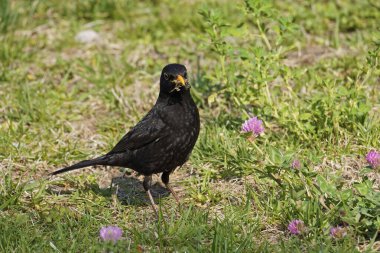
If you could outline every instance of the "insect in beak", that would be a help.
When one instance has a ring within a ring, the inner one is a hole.
[[[174,80],[172,81],[175,83],[175,87],[169,92],[173,92],[174,90],[179,91],[182,86],[186,86],[184,87],[189,88],[190,86],[186,80],[180,75],[177,75],[177,78]]]

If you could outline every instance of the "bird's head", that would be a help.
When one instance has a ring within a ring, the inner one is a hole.
[[[166,66],[165,66],[162,71],[160,81],[160,92],[163,92],[167,94],[176,94],[184,92],[186,90],[190,89],[190,85],[187,79],[187,71],[185,66],[180,64],[170,64]]]

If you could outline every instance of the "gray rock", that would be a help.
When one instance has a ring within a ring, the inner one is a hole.
[[[100,35],[96,32],[93,30],[85,30],[80,32],[75,36],[75,40],[82,43],[94,43],[100,41]]]

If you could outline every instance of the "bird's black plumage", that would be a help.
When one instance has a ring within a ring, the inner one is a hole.
[[[149,197],[153,203],[149,189],[151,185],[151,175],[157,173],[163,173],[161,179],[177,199],[169,185],[169,175],[179,166],[183,165],[188,158],[197,140],[200,128],[199,113],[190,93],[190,86],[187,80],[187,71],[184,65],[177,64],[168,64],[162,71],[160,81],[160,92],[157,101],[153,107],[142,120],[125,135],[110,152],[100,157],[90,160],[86,160],[65,168],[56,171],[50,174],[54,175],[69,171],[94,165],[103,165],[127,167],[132,169],[146,176],[143,185]]]

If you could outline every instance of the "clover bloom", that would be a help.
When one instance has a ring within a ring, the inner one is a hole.
[[[241,131],[245,133],[252,132],[253,134],[253,135],[257,136],[264,132],[263,122],[256,117],[253,117],[247,120],[242,124]]]
[[[292,168],[295,169],[299,169],[301,166],[301,164],[299,160],[295,159],[295,161],[294,159],[291,165]]]
[[[373,150],[371,151],[366,155],[366,159],[369,165],[373,168],[378,168],[376,167],[380,166],[380,153]]]
[[[100,230],[100,236],[103,241],[111,241],[115,242],[121,238],[123,232],[122,231],[119,227],[115,226],[105,226],[107,227],[102,227]]]
[[[345,237],[347,234],[347,228],[339,226],[335,227],[331,227],[330,231],[330,235],[331,237],[339,239]]]
[[[289,230],[291,234],[298,235],[302,234],[306,229],[304,222],[301,220],[294,220],[290,222],[288,226],[288,230]]]

